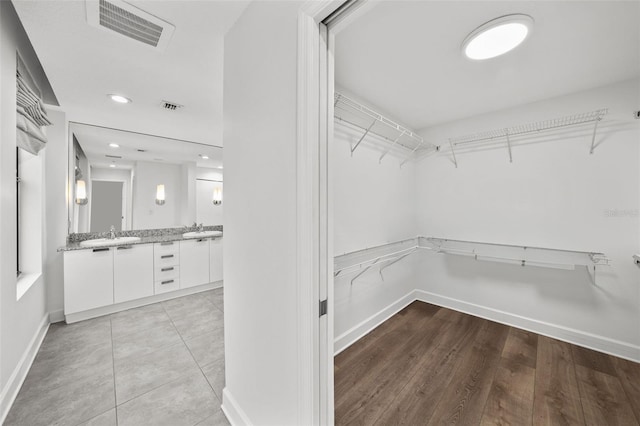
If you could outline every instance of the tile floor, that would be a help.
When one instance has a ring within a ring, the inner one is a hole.
[[[5,426],[71,425],[112,426],[140,425],[194,426],[229,425],[220,408],[224,381],[223,294],[220,288],[69,325],[61,323],[51,325],[29,373],[5,422]]]

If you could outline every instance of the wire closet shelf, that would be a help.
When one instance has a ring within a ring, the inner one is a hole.
[[[593,154],[595,147],[595,142],[598,124],[608,112],[608,108],[604,108],[593,111],[581,113],[572,115],[504,128],[481,132],[448,139],[449,145],[455,166],[458,166],[456,155],[456,147],[463,148],[469,147],[474,144],[479,144],[493,142],[503,140],[507,149],[510,162],[513,162],[512,149],[512,138],[565,128],[593,123],[593,129],[591,135],[591,139],[590,154]]]
[[[379,267],[380,276],[384,279],[383,270],[421,249],[430,250],[436,253],[471,257],[478,261],[482,261],[511,264],[524,267],[530,266],[555,269],[572,270],[579,266],[585,266],[591,277],[594,285],[596,281],[596,266],[610,266],[610,259],[603,253],[525,246],[448,239],[419,236],[411,239],[407,239],[347,253],[334,257],[334,277],[350,274],[356,274],[351,280],[351,285],[358,278],[373,267]]]
[[[334,117],[337,122],[362,133],[358,140],[351,144],[351,156],[365,140],[381,148],[382,153],[379,159],[379,163],[389,154],[402,158],[400,166],[422,154],[438,151],[438,147],[430,143],[424,141],[424,139],[413,131],[401,125],[339,92],[334,93]]]

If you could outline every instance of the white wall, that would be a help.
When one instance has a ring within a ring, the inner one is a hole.
[[[181,190],[182,176],[181,166],[173,164],[165,164],[153,163],[138,161],[135,168],[133,203],[133,229],[143,229],[162,228],[187,225],[181,222],[181,206],[185,193]],[[166,203],[160,206],[155,203],[156,189],[158,184],[165,184]]]
[[[35,79],[38,84],[42,83],[44,76],[11,3],[3,0],[0,5],[0,252],[0,420],[3,419],[26,371],[34,342],[38,340],[48,321],[46,302],[45,279],[41,276],[18,301],[17,299],[16,272],[16,183],[15,179],[16,141],[16,53],[18,49],[28,68],[33,71]]]
[[[640,83],[635,80],[467,119],[423,131],[425,138],[440,143],[451,137],[607,107],[611,110],[599,127],[595,152],[590,156],[591,126],[580,132],[561,132],[544,142],[513,147],[513,163],[509,163],[506,148],[458,155],[459,168],[455,168],[447,155],[422,160],[417,171],[417,205],[419,229],[422,235],[477,241],[603,252],[612,259],[612,266],[598,272],[597,285],[592,285],[585,269],[567,271],[478,262],[472,259],[426,253],[422,265],[422,289],[436,295],[456,300],[473,312],[498,318],[502,315],[486,309],[506,312],[512,321],[523,316],[522,322],[550,333],[640,360],[640,271],[631,261],[632,254],[640,250],[640,145],[640,122],[632,118],[632,112],[640,106]]]
[[[225,331],[226,387],[224,391],[223,406],[226,412],[241,412],[242,421],[263,425],[295,425],[299,423],[297,402],[299,386],[297,353],[296,230],[296,87],[297,11],[302,3],[293,1],[273,2],[252,2],[225,37],[224,67],[225,217],[224,269],[225,273]]]
[[[48,116],[54,124],[47,128],[48,143],[45,152],[45,240],[45,260],[44,273],[46,278],[47,310],[51,313],[51,321],[63,321],[63,285],[64,281],[63,266],[63,253],[57,251],[58,248],[66,244],[67,230],[67,187],[68,129],[65,112],[48,109]]]
[[[343,126],[336,125],[331,161],[331,171],[333,175],[334,253],[338,255],[417,236],[417,226],[415,210],[415,168],[411,162],[399,168],[400,160],[389,155],[379,164],[381,152],[363,142],[351,157],[350,146],[359,140],[361,134],[348,130]],[[343,344],[362,334],[352,329],[389,306],[393,302],[407,296],[417,285],[414,274],[414,255],[384,269],[384,281],[376,268],[372,268],[351,284],[355,273],[336,277],[334,285],[334,333],[336,337],[336,351],[343,349]]]

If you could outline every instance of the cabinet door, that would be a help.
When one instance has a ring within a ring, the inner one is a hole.
[[[64,288],[65,314],[71,314],[91,309],[110,305],[114,303],[113,290],[113,248],[96,248],[90,249],[64,252]]]
[[[145,297],[150,296],[154,294],[154,258],[153,245],[147,244],[141,245],[133,245],[118,247],[114,249],[114,302],[118,303]]]
[[[205,284],[209,282],[209,241],[206,239],[197,239],[180,241],[180,287],[185,288]]]
[[[223,280],[223,238],[210,239],[210,282],[215,282]]]

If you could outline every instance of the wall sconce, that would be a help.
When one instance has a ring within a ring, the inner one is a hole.
[[[156,198],[155,203],[160,206],[164,205],[165,203],[165,187],[162,183],[157,186]]]
[[[213,204],[216,205],[221,205],[222,203],[222,189],[218,187],[215,187],[213,193]]]
[[[76,198],[75,200],[76,204],[81,205],[86,205],[88,201],[86,189],[86,184],[84,180],[80,179],[76,181]]]

